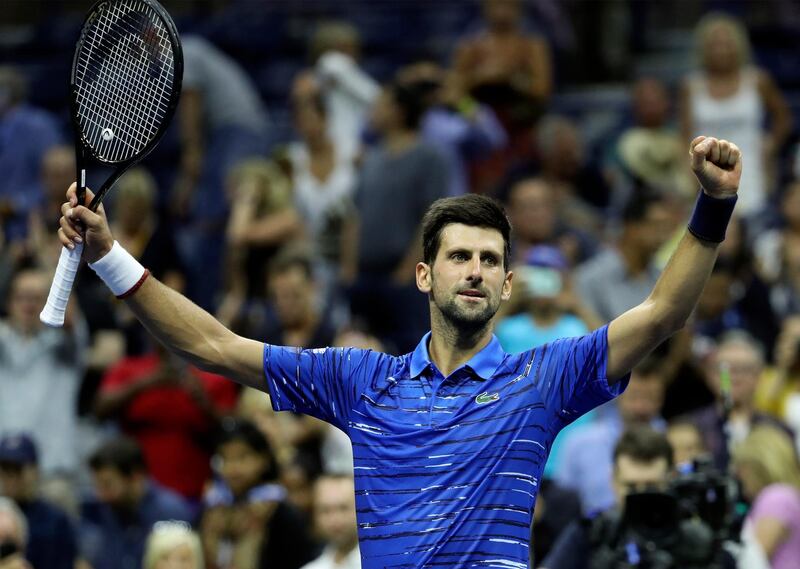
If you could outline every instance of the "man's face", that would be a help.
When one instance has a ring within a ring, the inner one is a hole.
[[[417,286],[422,292],[429,293],[431,302],[444,318],[458,328],[478,329],[488,324],[497,311],[502,301],[510,298],[512,273],[506,272],[503,265],[504,243],[503,237],[497,230],[457,224],[446,225],[441,234],[440,246],[432,266],[420,262],[417,266]]]
[[[663,490],[668,482],[669,466],[667,460],[662,457],[649,462],[638,461],[623,454],[618,457],[615,465],[614,478],[614,487],[618,508],[623,509],[626,495],[649,490]]]
[[[37,468],[33,465],[25,465],[5,463],[0,462],[0,495],[6,496],[18,502],[23,502],[31,499],[37,482]]]
[[[31,333],[40,328],[39,314],[47,298],[48,284],[45,274],[38,271],[27,270],[18,274],[14,279],[11,286],[8,308],[10,320],[13,326],[24,333]]]
[[[267,466],[267,458],[242,441],[234,439],[221,445],[218,450],[218,455],[221,459],[221,476],[236,496],[240,496],[254,486],[258,484]]]
[[[130,510],[134,508],[136,504],[136,488],[138,475],[127,476],[123,474],[115,468],[109,467],[102,467],[92,472],[95,492],[99,500],[116,510]]]
[[[392,92],[388,89],[383,89],[379,96],[372,107],[370,119],[371,125],[378,133],[383,134],[395,127],[401,122],[399,109],[397,104],[394,99]]]
[[[674,222],[670,210],[666,204],[662,203],[653,203],[648,207],[644,219],[634,223],[635,229],[635,234],[634,238],[646,254],[651,256],[655,254],[664,243],[669,239],[670,235],[674,228]]]
[[[734,405],[749,404],[753,401],[756,386],[763,369],[763,363],[755,349],[743,342],[733,342],[721,347],[717,355],[718,368],[721,374],[726,368],[730,376],[731,398]],[[718,374],[718,379],[722,378]]]
[[[344,548],[353,545],[357,542],[357,528],[353,482],[346,478],[329,478],[323,477],[316,483],[314,495],[314,515],[317,526],[324,539],[336,547]]]
[[[677,464],[684,464],[689,463],[705,454],[704,444],[702,440],[700,432],[695,428],[689,425],[678,424],[669,428],[666,434],[674,454],[674,462]]]
[[[541,242],[551,239],[554,235],[556,220],[556,211],[553,193],[547,183],[541,180],[527,180],[519,183],[512,189],[509,199],[509,213],[512,224],[518,234],[523,240],[533,242]]]
[[[272,275],[270,282],[270,289],[278,316],[284,327],[292,327],[304,321],[309,313],[313,308],[314,288],[313,282],[301,267],[292,267],[281,273]]]
[[[660,377],[656,374],[642,375],[634,373],[628,387],[618,400],[619,411],[623,419],[627,423],[647,424],[657,416],[661,408],[663,401],[664,388]]]

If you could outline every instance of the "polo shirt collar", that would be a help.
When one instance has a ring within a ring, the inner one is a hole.
[[[490,342],[461,367],[467,367],[478,376],[485,380],[491,378],[504,359],[505,353],[495,335],[492,335]],[[430,367],[435,367],[435,364],[431,361],[428,349],[431,332],[427,332],[423,337],[411,355],[410,362],[411,377],[417,377],[424,371]]]

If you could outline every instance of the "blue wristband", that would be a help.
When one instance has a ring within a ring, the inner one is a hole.
[[[723,198],[716,198],[709,196],[702,189],[697,199],[693,213],[688,225],[688,230],[698,239],[715,243],[721,243],[725,238],[726,230],[736,203],[738,196]]]

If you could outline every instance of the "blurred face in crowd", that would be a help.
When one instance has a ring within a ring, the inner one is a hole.
[[[378,133],[383,134],[401,127],[403,123],[402,111],[396,101],[390,89],[384,88],[375,102],[372,109],[371,118],[371,125]]]
[[[31,464],[24,465],[13,463],[6,463],[0,462],[0,495],[8,497],[18,502],[23,502],[28,501],[34,498],[38,480],[38,471],[36,466]]]
[[[661,377],[655,373],[641,374],[634,370],[628,387],[618,400],[618,406],[621,417],[626,424],[634,423],[647,424],[658,416],[663,402],[664,388]]]
[[[42,160],[42,182],[48,197],[59,204],[65,201],[65,193],[64,188],[69,187],[75,180],[75,157],[73,147],[65,146],[56,146],[47,151]]]
[[[218,450],[218,454],[221,459],[221,467],[220,474],[235,495],[240,496],[259,483],[268,465],[268,458],[255,450],[243,441],[234,439],[221,445]]]
[[[682,464],[689,463],[705,454],[705,450],[701,435],[697,428],[689,424],[677,424],[669,427],[666,434],[669,442],[673,450],[675,464]]]
[[[306,141],[317,141],[323,139],[326,134],[326,117],[323,109],[320,107],[321,101],[316,98],[298,100],[294,106],[294,119],[295,127],[302,138]]]
[[[124,474],[117,469],[109,466],[104,466],[92,471],[95,492],[99,500],[118,511],[134,511],[138,505],[144,490],[145,478],[143,473],[136,473],[129,476]]]
[[[731,387],[731,398],[734,405],[750,406],[753,400],[756,387],[764,365],[760,355],[756,349],[743,341],[734,341],[722,344],[716,355],[717,371],[716,377],[710,378],[711,388],[718,397],[721,393],[720,386],[720,375],[725,368],[730,375]]]
[[[668,482],[669,468],[667,460],[661,457],[651,461],[640,461],[622,453],[617,459],[614,468],[614,488],[618,507],[622,509],[626,498],[629,494],[653,490],[663,490]]]
[[[497,230],[454,223],[443,227],[436,257],[431,266],[421,262],[417,266],[417,282],[419,290],[430,295],[432,309],[457,328],[479,329],[487,325],[498,309],[502,300],[510,298],[512,273],[506,273],[503,263],[504,241],[501,233]]]
[[[781,211],[788,225],[794,229],[800,229],[800,182],[794,182],[787,187],[781,203]]]
[[[315,290],[313,281],[303,268],[298,266],[293,266],[284,271],[272,274],[270,278],[270,290],[278,317],[282,325],[287,328],[292,328],[305,323],[314,309],[314,298]]]
[[[653,79],[642,79],[636,83],[633,93],[633,99],[634,113],[638,124],[643,127],[650,128],[660,128],[667,122],[670,106],[669,96],[665,86],[660,81]]]
[[[702,43],[702,52],[703,64],[710,73],[723,73],[733,71],[742,64],[742,55],[736,37],[736,31],[726,22],[718,22],[708,29]]]
[[[36,270],[23,270],[14,277],[10,290],[8,309],[10,323],[16,330],[23,334],[30,334],[42,328],[38,316],[47,298],[49,286],[47,277],[43,272]]]
[[[519,24],[521,19],[521,12],[519,0],[484,0],[483,7],[484,16],[489,27],[494,30],[501,31],[505,31],[516,28]]]
[[[196,558],[194,550],[187,543],[182,543],[164,553],[154,564],[153,569],[197,569],[200,567],[199,560]]]
[[[630,237],[638,246],[644,255],[649,256],[655,255],[669,238],[674,226],[674,220],[667,203],[656,202],[649,205],[643,219],[631,223],[626,228],[630,233]]]
[[[562,179],[572,179],[580,168],[583,161],[583,148],[579,132],[575,126],[564,121],[553,129],[552,138],[547,143],[547,148],[542,150],[541,157],[543,170],[552,176]]]
[[[556,209],[553,192],[549,185],[542,179],[529,179],[517,183],[512,189],[509,196],[509,216],[516,235],[524,242],[531,243],[539,243],[547,241],[554,237],[556,222]]]
[[[345,477],[328,477],[324,476],[316,482],[314,494],[314,519],[323,538],[340,551],[348,550],[355,546],[358,540],[353,481]]]
[[[704,288],[698,301],[697,314],[701,319],[713,319],[722,315],[729,306],[731,302],[731,290],[734,280],[733,274],[726,270],[722,270],[711,274]]]

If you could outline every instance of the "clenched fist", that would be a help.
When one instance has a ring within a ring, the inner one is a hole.
[[[719,198],[731,197],[736,195],[739,187],[742,169],[742,157],[739,148],[731,142],[710,137],[699,136],[691,142],[690,151],[691,167],[705,192],[712,197]]]

